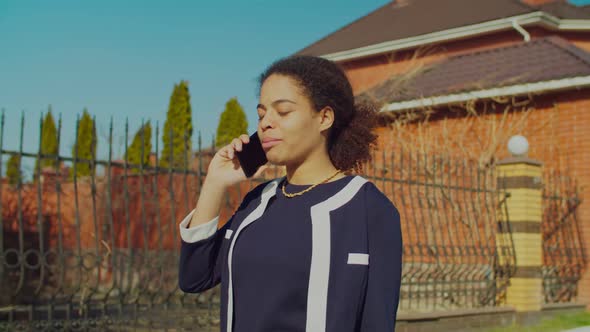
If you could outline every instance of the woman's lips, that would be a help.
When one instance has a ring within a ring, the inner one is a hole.
[[[278,144],[282,141],[280,140],[272,140],[263,142],[262,143],[263,148],[269,148]]]

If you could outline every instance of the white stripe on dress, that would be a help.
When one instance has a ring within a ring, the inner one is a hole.
[[[322,332],[326,330],[327,305],[328,289],[330,266],[330,250],[331,246],[330,229],[330,212],[340,207],[350,201],[360,189],[368,180],[362,177],[357,175],[342,189],[332,197],[311,207],[312,229],[312,253],[308,291],[306,323],[306,332]]]
[[[276,189],[278,186],[278,182],[282,179],[278,178],[268,183],[263,190],[261,197],[261,202],[243,221],[235,232],[230,244],[228,255],[229,280],[228,287],[228,298],[227,302],[228,306],[227,311],[227,332],[232,332],[233,314],[233,296],[232,273],[232,257],[234,245],[241,231],[250,224],[261,217],[266,208],[268,202],[276,193]]]

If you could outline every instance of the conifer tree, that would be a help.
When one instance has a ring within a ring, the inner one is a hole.
[[[42,158],[40,165],[41,165],[41,168],[46,167],[50,167],[55,168],[57,164],[55,157],[58,152],[58,142],[56,125],[53,117],[52,112],[51,106],[49,106],[48,111],[44,118],[42,125],[42,133],[41,131],[42,139],[41,144],[40,151],[42,155],[49,155],[53,157],[48,157]],[[35,169],[36,170],[39,163],[37,159]]]
[[[77,139],[72,149],[72,156],[86,161],[80,161],[76,163],[76,168],[77,176],[87,176],[94,173],[94,169],[91,169],[91,165],[89,161],[96,158],[96,150],[97,146],[96,131],[93,120],[87,110],[88,109],[84,109],[82,116],[78,122]],[[73,177],[73,167],[71,170],[71,174]]]
[[[9,184],[14,185],[15,185],[21,181],[22,181],[22,173],[20,165],[20,161],[21,159],[19,155],[12,155],[9,159],[7,163],[6,176],[8,179]]]
[[[187,81],[182,81],[178,84],[175,84],[173,92],[170,99],[167,115],[162,134],[163,142],[160,164],[163,167],[183,168],[185,164],[185,160],[190,163],[192,129],[192,112],[190,102],[190,95]],[[185,158],[185,151],[187,154]]]
[[[151,140],[151,125],[148,120],[135,134],[133,140],[127,151],[127,158],[129,164],[138,165],[143,164],[143,166],[148,166],[149,162],[149,158],[151,151],[152,147]],[[133,168],[131,172],[139,172],[139,168]],[[142,144],[143,146],[143,153],[142,150]],[[143,161],[142,158],[142,152],[143,154]]]
[[[222,113],[218,124],[216,140],[216,147],[221,147],[230,143],[232,139],[237,137],[243,134],[247,134],[248,123],[245,112],[239,103],[236,97],[229,99],[225,106],[225,110]]]

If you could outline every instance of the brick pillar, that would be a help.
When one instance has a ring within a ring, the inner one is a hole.
[[[543,302],[542,276],[541,271],[543,254],[541,229],[542,213],[542,190],[541,186],[542,172],[542,163],[525,157],[510,157],[498,163],[498,187],[506,190],[511,195],[506,200],[507,216],[510,226],[516,261],[516,268],[515,275],[511,278],[506,297],[507,304],[513,306],[519,312],[539,311]]]

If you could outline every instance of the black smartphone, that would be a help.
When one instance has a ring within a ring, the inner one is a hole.
[[[257,132],[253,133],[255,134],[250,135],[249,143],[242,143],[242,151],[235,151],[236,155],[243,170],[245,174],[248,178],[254,175],[259,168],[263,165],[265,165],[268,161]]]

